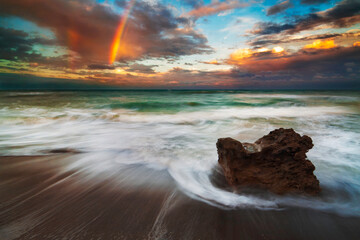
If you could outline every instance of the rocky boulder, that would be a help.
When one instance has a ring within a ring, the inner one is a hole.
[[[270,132],[269,134],[259,139],[254,143],[243,143],[231,138],[221,138],[217,140],[218,161],[223,170],[226,180],[231,186],[238,187],[254,187],[266,189],[278,194],[295,193],[315,195],[320,192],[319,182],[313,172],[315,168],[311,161],[306,159],[306,152],[313,147],[312,139],[306,135],[302,136],[297,133],[292,129],[285,129],[281,128]]]

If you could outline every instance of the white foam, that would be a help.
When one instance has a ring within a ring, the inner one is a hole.
[[[235,118],[239,119],[262,118],[288,118],[321,116],[330,114],[332,115],[350,113],[350,110],[338,107],[279,107],[278,108],[272,107],[261,107],[255,108],[251,107],[239,108],[225,108],[205,111],[187,112],[181,112],[174,114],[149,114],[145,113],[123,114],[118,114],[118,121],[135,122],[144,122],[161,123],[165,122],[174,123],[189,123],[201,121],[215,121]]]
[[[359,118],[349,119],[347,114],[356,114],[349,108],[337,106],[288,106],[286,107],[229,107],[189,112],[178,112],[173,114],[157,113],[146,113],[123,109],[114,110],[69,108],[58,109],[46,108],[3,108],[0,112],[0,150],[1,154],[38,154],[43,150],[70,147],[88,152],[83,158],[69,168],[80,168],[93,174],[107,176],[108,172],[125,164],[146,164],[167,169],[180,188],[190,196],[217,206],[275,208],[280,204],[319,208],[348,210],[354,214],[360,214],[360,208],[355,206],[360,197],[360,165],[358,159],[360,159],[360,127],[354,123],[354,128],[349,130],[345,128],[349,121],[355,121]],[[316,146],[307,154],[317,167],[316,174],[325,189],[337,189],[344,185],[343,189],[349,195],[346,201],[339,196],[331,195],[324,199],[316,199],[280,197],[264,198],[248,195],[232,193],[218,188],[211,184],[209,177],[212,168],[217,164],[216,141],[219,137],[231,136],[240,140],[251,141],[266,134],[271,130],[280,127],[292,127],[300,133],[311,135]]]

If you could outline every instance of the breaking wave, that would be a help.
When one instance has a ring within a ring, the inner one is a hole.
[[[77,156],[77,163],[67,167],[81,169],[99,176],[106,176],[111,169],[131,164],[141,164],[148,167],[167,171],[182,190],[190,196],[213,205],[226,208],[253,207],[265,209],[280,209],[287,206],[297,206],[321,209],[325,211],[336,211],[345,214],[360,215],[358,203],[360,199],[360,117],[358,108],[360,97],[355,93],[348,95],[314,94],[270,93],[203,92],[199,93],[179,92],[173,93],[135,92],[85,93],[30,94],[31,98],[27,95],[15,93],[0,96],[0,155],[20,155],[45,154],[44,150],[71,148],[84,152]],[[211,180],[217,164],[216,140],[221,137],[232,137],[242,141],[253,141],[277,127],[294,128],[297,132],[311,136],[316,146],[307,154],[316,167],[315,173],[319,178],[323,191],[319,197],[277,196],[267,193],[235,193],[217,186]]]

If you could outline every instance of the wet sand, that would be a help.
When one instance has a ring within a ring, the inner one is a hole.
[[[230,210],[222,209],[188,197],[179,189],[165,170],[153,169],[140,165],[127,165],[107,173],[95,174],[82,168],[68,168],[72,163],[76,162],[77,156],[70,154],[57,154],[46,156],[28,156],[8,157],[0,156],[0,239],[156,239],[301,239],[360,239],[360,217],[347,217],[308,209],[292,208],[277,211],[271,210],[244,209]]]

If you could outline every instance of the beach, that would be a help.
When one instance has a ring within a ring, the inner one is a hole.
[[[23,91],[19,92],[0,92],[0,239],[357,239],[360,234],[360,177],[359,149],[360,143],[360,94],[356,91],[333,92],[325,91],[126,91]],[[231,137],[242,142],[252,142],[279,127],[292,128],[297,132],[312,137],[314,147],[306,154],[315,166],[314,173],[319,180],[321,191],[318,196],[307,196],[291,194],[279,195],[264,191],[233,191],[228,185],[219,169],[216,142],[218,138]]]
[[[184,194],[166,172],[152,169],[139,165],[126,167],[109,176],[92,176],[80,171],[66,171],[63,167],[79,158],[69,153],[45,156],[1,157],[0,164],[0,202],[0,231],[1,239],[357,239],[360,233],[360,218],[345,216],[295,207],[274,210],[248,209],[227,209],[216,207],[194,199]]]

